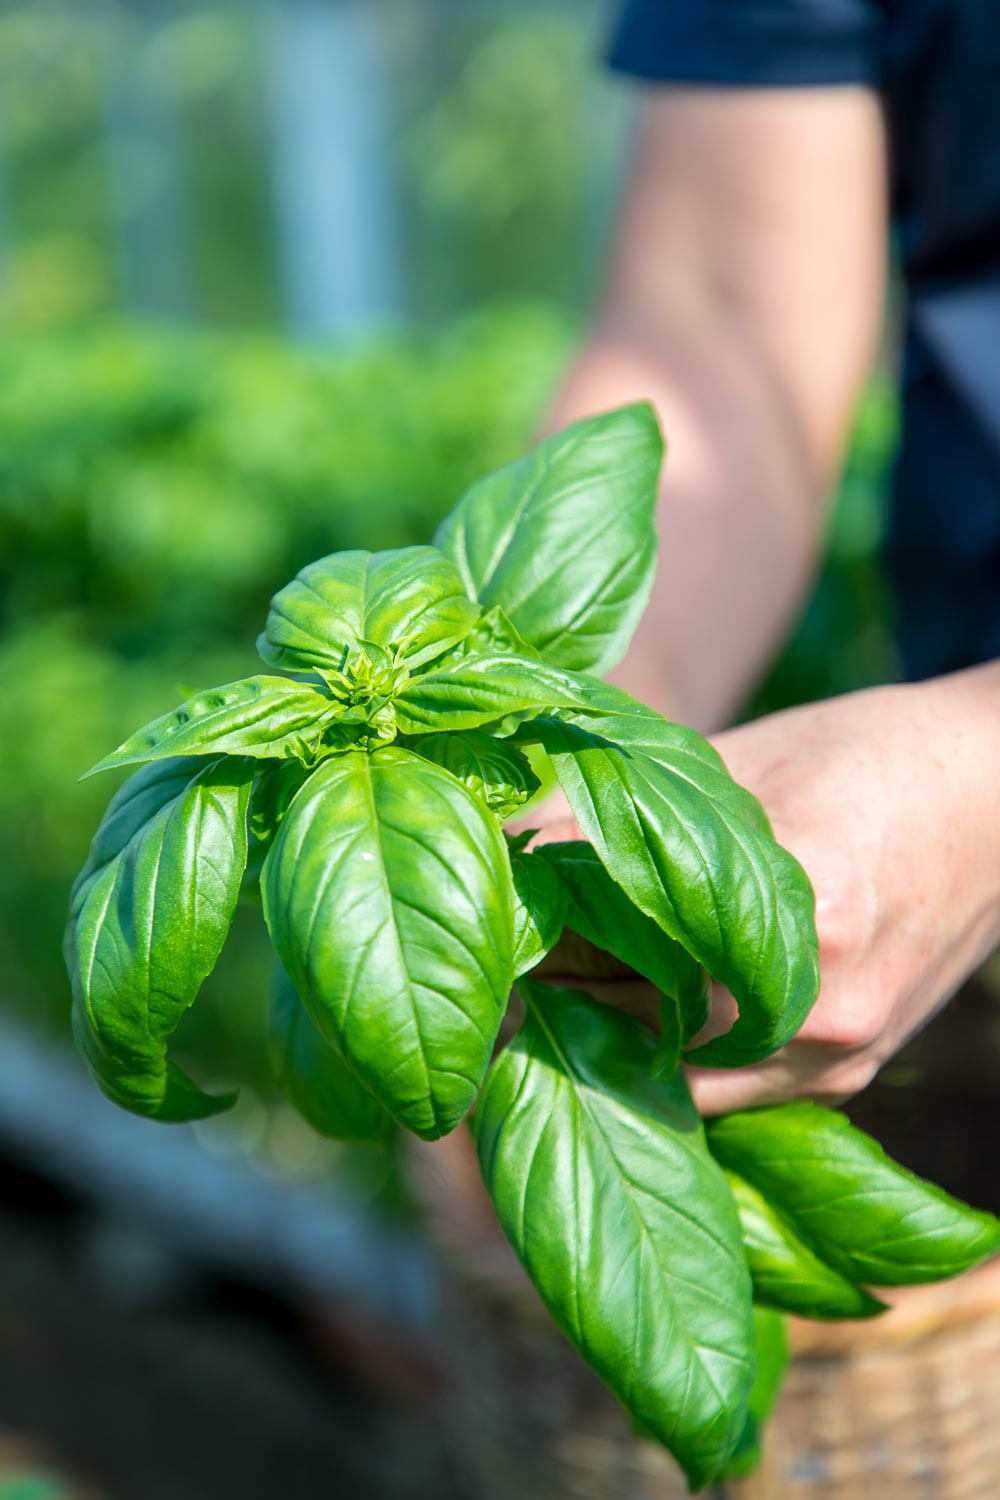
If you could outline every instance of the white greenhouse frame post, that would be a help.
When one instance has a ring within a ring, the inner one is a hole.
[[[365,0],[286,0],[271,11],[267,32],[273,118],[272,141],[280,281],[286,322],[294,332],[311,338],[346,335],[396,311],[398,304],[398,277],[384,76],[377,50],[377,17]]]

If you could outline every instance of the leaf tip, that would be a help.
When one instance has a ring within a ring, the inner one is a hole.
[[[106,770],[115,768],[118,763],[117,757],[121,751],[119,750],[104,757],[77,778],[79,784]]]

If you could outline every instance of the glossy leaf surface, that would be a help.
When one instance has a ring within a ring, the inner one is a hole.
[[[676,1455],[695,1489],[709,1482],[727,1461],[742,1431],[753,1379],[753,1330],[749,1284],[735,1209],[724,1178],[706,1149],[702,1128],[682,1077],[657,1082],[650,1077],[651,1040],[627,1018],[575,991],[553,990],[521,980],[528,1019],[489,1073],[473,1122],[482,1169],[502,1226],[557,1323],[643,1426]]]
[[[566,706],[585,710],[589,700],[590,680],[554,667],[539,660],[502,655],[490,656],[469,655],[439,668],[433,667],[410,681],[394,700],[398,728],[406,734],[421,734],[444,730],[464,730],[528,710],[543,710]]]
[[[288,975],[280,967],[274,985],[271,1019],[271,1053],[275,1074],[286,1096],[300,1114],[320,1134],[338,1141],[383,1142],[392,1134],[392,1120],[339,1055],[316,1030]]]
[[[72,896],[66,949],[73,987],[73,1025],[77,1043],[102,1089],[117,1103],[137,1113],[165,1120],[184,1120],[208,1115],[230,1106],[235,1096],[211,1097],[200,1090],[166,1059],[168,1041],[218,958],[233,917],[247,853],[246,822],[254,762],[229,758],[207,763],[175,762],[153,764],[133,776],[113,799]]]
[[[476,730],[469,730],[462,733],[431,734],[416,741],[411,747],[415,752],[448,770],[501,819],[511,817],[541,785],[527,759],[516,747]]]
[[[565,925],[568,903],[565,889],[558,880],[550,864],[541,858],[539,854],[515,851],[510,854],[515,897],[514,922],[514,977],[518,978],[536,965],[557,943]]]
[[[759,802],[732,781],[719,755],[697,733],[664,720],[617,689],[598,683],[591,700],[606,712],[581,715],[569,711],[533,722],[526,731],[546,748],[583,834],[593,844],[603,865],[634,903],[734,993],[741,1013],[730,1031],[693,1052],[691,1060],[703,1065],[738,1066],[766,1057],[794,1036],[818,995],[819,974],[813,891],[799,863],[774,840]]]
[[[520,634],[555,664],[602,674],[620,660],[649,598],[656,558],[655,507],[663,444],[654,411],[644,402],[575,423],[542,443],[531,453],[475,483],[437,530],[435,542],[456,564],[469,594],[485,607],[500,606]]]
[[[309,686],[274,677],[256,676],[198,693],[177,708],[138,731],[88,772],[88,776],[107,769],[183,755],[246,755],[263,758],[308,757],[315,753],[327,725],[340,713],[339,706],[326,695]]]
[[[71,942],[76,917],[96,876],[111,863],[154,816],[181,794],[196,775],[207,768],[202,757],[178,757],[149,764],[131,775],[118,789],[112,797],[91,843],[87,859],[72,887],[66,941]]]
[[[854,1127],[843,1114],[804,1102],[736,1113],[708,1122],[708,1138],[713,1154],[726,1168],[754,1186],[801,1240],[844,1276],[856,1282],[877,1287],[932,1282],[960,1273],[1000,1248],[1000,1223],[990,1215],[973,1210],[893,1162],[872,1138]]]
[[[275,947],[320,1031],[344,1054],[364,1084],[399,1123],[428,1139],[452,1130],[471,1105],[487,1067],[512,980],[513,894],[507,854],[496,819],[449,772],[396,745],[367,755],[353,751],[323,763],[292,803],[265,863],[262,881],[265,914]]]
[[[300,672],[342,667],[344,655],[365,641],[376,643],[391,652],[399,651],[411,669],[432,658],[467,635],[481,612],[469,598],[457,569],[432,546],[417,546],[380,552],[349,551],[332,554],[307,566],[272,599],[265,629],[257,641],[263,661],[282,670]]]
[[[506,614],[498,605],[484,611],[467,637],[449,653],[449,658],[472,654],[487,655],[507,654],[541,660],[540,654],[515,628]]]

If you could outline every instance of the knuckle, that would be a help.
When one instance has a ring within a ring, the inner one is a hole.
[[[832,1108],[867,1088],[878,1072],[879,1064],[875,1055],[864,1055],[837,1063],[832,1061],[826,1066],[819,1068],[800,1080],[800,1086],[795,1092],[797,1097],[805,1097]]]
[[[867,1056],[854,1060],[829,1074],[826,1081],[826,1090],[832,1098],[839,1099],[847,1098],[862,1092],[873,1080],[878,1070],[877,1061],[872,1057]]]
[[[816,1016],[811,1026],[811,1040],[820,1042],[839,1053],[867,1053],[876,1047],[882,1036],[882,1018],[872,997],[862,990],[858,990],[839,996],[835,1005],[824,1007],[824,1013]]]
[[[860,880],[852,872],[832,866],[815,879],[816,905],[816,918],[823,956],[828,960],[852,959],[870,950],[876,937],[878,906],[877,895],[874,886]]]

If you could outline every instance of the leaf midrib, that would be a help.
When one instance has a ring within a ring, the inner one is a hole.
[[[579,1108],[587,1114],[621,1180],[635,1191],[636,1184],[620,1163],[601,1120],[588,1102],[589,1086],[582,1080],[545,1020],[540,1007],[521,992],[527,1008],[560,1063],[567,1081],[574,1083],[573,1096]],[[670,1284],[670,1273],[657,1253],[657,1237],[644,1218],[632,1193],[626,1191],[624,1195],[643,1237],[650,1242],[654,1259],[659,1269],[676,1323],[682,1329],[689,1355],[689,1362],[698,1364],[722,1408],[727,1406],[729,1396],[720,1391],[706,1361],[696,1358],[696,1352],[711,1347],[714,1352],[725,1355],[729,1352],[706,1345],[692,1335],[688,1322],[679,1307]],[[674,1209],[690,1224],[698,1222]],[[660,1202],[651,1191],[643,1190],[654,1201]],[[742,1364],[735,1355],[728,1355],[733,1361]],[[719,1243],[704,1230],[715,1246]]]
[[[362,771],[364,788],[369,807],[378,870],[388,911],[399,971],[405,978],[405,988],[418,1045],[417,1050],[428,1102],[436,1127],[442,1124],[431,1086],[431,1073],[419,1017],[419,1012],[408,967],[405,961],[402,942],[395,916],[395,904],[382,845],[381,828],[375,791],[371,757],[364,755]]]

